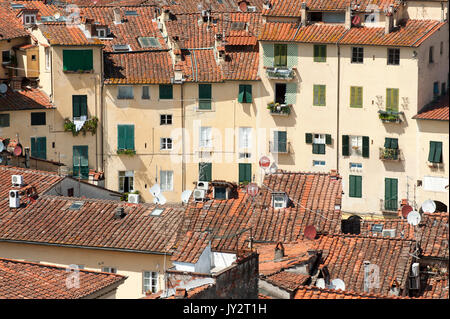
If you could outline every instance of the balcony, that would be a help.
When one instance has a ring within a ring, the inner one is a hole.
[[[269,109],[271,114],[274,115],[278,115],[287,116],[290,114],[291,110],[292,104],[283,104],[272,102],[267,105],[267,109]]]
[[[385,161],[399,161],[401,160],[400,155],[400,151],[399,149],[385,148],[379,148],[379,159]]]
[[[399,123],[403,122],[403,117],[404,113],[403,112],[389,111],[379,110],[378,113],[379,113],[379,117],[383,123]]]
[[[295,73],[294,68],[280,67],[267,67],[266,70],[266,74],[269,79],[282,80],[291,80],[295,78]]]
[[[288,154],[292,153],[290,142],[280,143],[282,142],[276,143],[270,140],[269,145],[269,149],[271,153],[278,154]]]

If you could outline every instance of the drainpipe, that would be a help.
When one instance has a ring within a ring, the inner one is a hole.
[[[184,88],[183,83],[182,81],[180,86],[181,94],[181,102],[182,122],[182,191],[186,191],[186,172],[185,153],[185,119],[184,98],[184,93],[183,95]]]
[[[104,157],[104,124],[105,122],[103,117],[104,115],[104,80],[103,82],[104,66],[103,51],[101,48],[100,52],[101,56],[100,64],[101,62],[100,89],[100,120],[99,118],[100,126],[100,137],[101,141],[100,150],[101,154],[100,155],[100,159],[101,171],[104,172],[104,176],[106,176],[105,172]]]

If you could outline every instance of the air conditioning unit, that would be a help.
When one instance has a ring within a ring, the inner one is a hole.
[[[415,277],[418,277],[420,273],[419,267],[419,263],[413,263],[411,269],[411,275]]]
[[[193,193],[194,200],[197,202],[202,202],[205,198],[206,194],[206,190],[202,189],[195,189]]]
[[[207,191],[208,189],[209,183],[207,182],[202,181],[198,181],[197,184],[197,185],[196,189],[203,190]]]
[[[23,176],[21,175],[12,175],[12,185],[15,186],[19,186],[19,187],[23,185]]]
[[[138,204],[140,199],[140,195],[138,194],[128,194],[128,203]]]
[[[17,190],[10,190],[9,195],[9,207],[12,208],[19,208],[20,206],[20,202],[19,191]]]
[[[396,231],[395,229],[383,229],[382,232],[382,236],[385,237],[395,237]]]

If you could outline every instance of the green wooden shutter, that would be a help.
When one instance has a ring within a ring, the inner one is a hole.
[[[296,67],[298,63],[298,45],[296,44],[288,44],[287,47],[287,67],[289,68]]]
[[[73,117],[87,116],[87,96],[85,95],[74,95],[72,96],[73,106]]]
[[[326,145],[331,145],[332,143],[332,136],[330,134],[326,134]]]
[[[391,138],[385,138],[384,148],[391,148]]]
[[[313,140],[312,135],[312,133],[305,133],[305,143],[310,144],[311,144]]]
[[[354,107],[361,108],[362,106],[362,87],[351,87],[350,90],[350,107]]]
[[[434,158],[434,162],[437,163],[441,163],[442,161],[442,142],[435,142],[436,148],[436,150]]]
[[[385,178],[385,209],[390,211],[394,211],[397,210],[398,206],[398,194],[397,196],[398,190],[398,180],[396,179],[389,178]]]
[[[169,84],[160,84],[159,87],[159,99],[173,99],[173,86]]]
[[[130,150],[134,150],[135,149],[134,140],[134,125],[126,125],[126,149]]]
[[[79,176],[83,179],[87,179],[89,176],[88,150],[88,146],[73,146],[73,176],[77,177]]]
[[[314,96],[313,101],[313,105],[318,106],[325,106],[326,102],[326,86],[324,85],[314,85],[313,88],[313,94]]]
[[[396,138],[391,138],[391,146],[390,148],[394,149],[398,149],[398,139]]]
[[[239,89],[238,102],[241,103],[251,103],[252,101],[252,85],[247,85],[241,84],[239,85]]]
[[[349,140],[349,136],[347,135],[343,135],[342,138],[342,155],[344,156],[348,156],[350,155]]]
[[[239,163],[239,183],[242,183],[251,182],[251,164],[245,163]]]
[[[126,149],[126,130],[126,125],[118,125],[118,149],[121,150]]]
[[[399,100],[399,90],[394,88],[388,88],[386,92],[386,109],[387,111],[391,111],[398,112]]]
[[[278,150],[280,152],[286,152],[287,150],[287,132],[285,131],[278,131],[276,132],[275,132],[277,140]]]
[[[73,71],[75,72],[80,70],[87,71],[93,69],[93,50],[63,50],[63,71]]]
[[[353,197],[360,198],[362,197],[362,176],[349,175],[349,197]]]
[[[436,146],[435,142],[431,141],[430,142],[430,147],[428,159],[429,162],[434,162],[434,155],[436,151]]]
[[[266,43],[262,43],[263,53],[263,66],[268,67],[273,67],[274,63],[274,45],[272,44]]]
[[[37,157],[37,150],[36,139],[38,138],[32,137],[31,138],[31,156],[33,157]]]
[[[286,83],[286,88],[285,103],[288,104],[295,104],[296,102],[297,88],[297,84],[295,83]]]
[[[212,95],[211,88],[211,84],[199,84],[198,88],[199,100],[199,109],[211,109],[211,101]]]
[[[46,159],[46,137],[34,137],[32,138],[31,139],[31,156],[38,158],[45,159]]]
[[[212,179],[212,163],[208,163],[203,162],[199,163],[199,181],[203,181],[210,182]]]
[[[362,139],[363,144],[362,147],[362,156],[366,158],[368,158],[370,153],[370,140],[368,136],[363,136]]]

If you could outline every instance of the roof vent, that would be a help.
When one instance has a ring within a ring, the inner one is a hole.
[[[114,219],[121,219],[125,216],[124,209],[123,207],[117,207],[115,210],[114,215]]]

